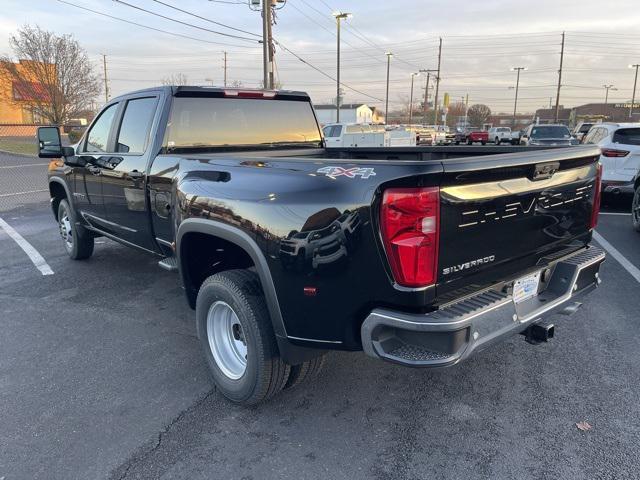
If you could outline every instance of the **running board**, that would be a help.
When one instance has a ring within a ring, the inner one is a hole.
[[[173,272],[178,271],[178,266],[177,259],[174,257],[167,257],[162,260],[158,262],[158,264],[162,269]]]

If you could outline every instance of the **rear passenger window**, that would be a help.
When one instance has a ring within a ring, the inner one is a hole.
[[[128,100],[120,128],[117,141],[116,151],[120,153],[143,154],[146,148],[152,120],[156,109],[157,97],[144,98]]]
[[[625,128],[623,129],[619,129],[614,133],[613,138],[613,142],[622,144],[631,145],[640,145],[640,128]]]

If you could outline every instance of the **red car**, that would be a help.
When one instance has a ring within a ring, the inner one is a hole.
[[[466,143],[471,146],[474,143],[480,143],[485,146],[489,139],[488,131],[478,128],[470,127],[461,132],[456,133],[455,144]]]

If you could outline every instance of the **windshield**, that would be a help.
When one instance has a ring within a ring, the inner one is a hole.
[[[174,99],[166,136],[166,147],[171,150],[182,149],[202,149],[214,147],[245,146],[307,146],[319,147],[321,143],[320,132],[310,103],[302,101],[262,99],[226,98],[203,98],[179,97]]]
[[[533,138],[570,138],[571,136],[569,131],[567,127],[561,126],[537,126],[532,129],[531,136]]]
[[[583,124],[582,124],[579,129],[579,133],[587,133],[593,124],[587,123]]]

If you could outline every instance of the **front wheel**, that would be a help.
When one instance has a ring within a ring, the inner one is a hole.
[[[497,137],[496,136],[494,144],[495,143],[498,147],[501,143],[501,140]]]
[[[203,283],[198,293],[196,305],[197,332],[215,385],[225,397],[234,402],[247,405],[259,403],[270,398],[282,390],[288,380],[290,368],[280,357],[275,336],[261,286],[256,273],[248,270],[230,270],[210,276]]]
[[[58,209],[58,219],[59,231],[66,251],[71,259],[80,260],[88,258],[92,255],[94,248],[94,239],[93,235],[77,222],[73,211],[66,199],[60,201]]]
[[[485,141],[481,141],[481,145],[484,145],[482,146],[486,145],[487,142]]]
[[[636,231],[640,232],[640,183],[636,188],[634,194],[632,204],[632,219],[633,227]]]

